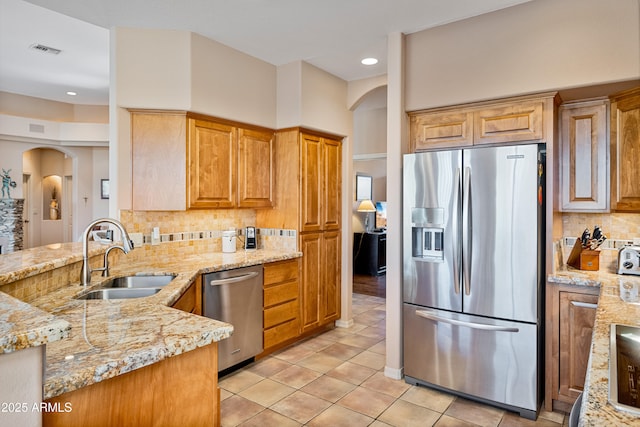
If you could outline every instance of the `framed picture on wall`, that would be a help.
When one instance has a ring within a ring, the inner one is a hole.
[[[356,174],[356,201],[365,200],[372,200],[372,176],[360,174]]]
[[[109,193],[110,195],[109,188],[109,179],[102,179],[100,180],[101,186],[100,185],[101,193],[101,199],[109,199]]]

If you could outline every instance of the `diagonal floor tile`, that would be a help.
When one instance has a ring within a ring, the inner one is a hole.
[[[379,354],[368,351],[364,351],[348,361],[350,362],[362,365],[376,370],[380,370],[384,368],[386,359],[384,355]]]
[[[270,379],[266,379],[240,392],[239,395],[263,406],[268,407],[285,397],[296,391],[296,389],[272,380]]]
[[[334,369],[326,373],[325,375],[348,382],[355,385],[359,385],[378,371],[368,367],[353,363],[347,361]]]
[[[300,391],[296,391],[296,392],[288,396],[272,406],[270,409],[296,421],[304,424],[331,406],[331,403],[321,399]]]
[[[333,378],[326,376],[322,376],[301,389],[301,391],[334,403],[351,391],[356,387],[355,385]]]
[[[297,365],[322,373],[328,372],[343,363],[343,360],[330,356],[326,355],[322,353],[316,353],[305,358],[296,363]]]
[[[441,416],[441,414],[423,407],[401,400],[397,400],[394,404],[389,407],[379,418],[379,420],[386,423],[394,426],[411,427],[422,427],[433,426]]]
[[[275,374],[293,365],[289,363],[274,357],[267,357],[256,362],[247,368],[245,369],[248,371],[266,378]]]
[[[286,385],[299,389],[322,375],[321,373],[296,365],[294,365],[270,377],[272,379]]]
[[[370,425],[374,420],[371,418],[343,407],[334,405],[329,408],[313,419],[307,424],[310,427],[325,427],[329,426],[334,427],[365,427]]]
[[[298,427],[302,425],[296,421],[282,415],[269,409],[266,409],[238,426],[240,427],[265,427],[269,426],[278,427]]]
[[[364,350],[361,348],[352,346],[336,342],[319,352],[320,354],[324,354],[330,356],[343,360],[347,360],[362,352]]]
[[[387,394],[395,398],[399,397],[407,391],[411,386],[403,380],[398,380],[387,377],[382,372],[378,372],[361,384],[364,387]]]
[[[263,377],[245,370],[240,370],[222,379],[219,383],[220,387],[233,393],[237,393],[263,380],[265,378]]]
[[[445,414],[453,417],[462,420],[488,427],[491,426],[498,426],[505,411],[490,406],[484,405],[465,399],[458,397],[449,407],[446,411]]]
[[[388,408],[393,403],[395,399],[391,396],[361,387],[360,386],[337,402],[337,404],[373,418],[375,418]]]
[[[230,397],[221,402],[220,408],[221,414],[221,423],[222,427],[232,427],[236,426],[252,417],[265,409],[264,407],[240,396],[235,395],[235,396]]]
[[[455,399],[453,395],[445,393],[425,387],[419,386],[413,386],[402,395],[399,399],[442,413],[444,413]]]

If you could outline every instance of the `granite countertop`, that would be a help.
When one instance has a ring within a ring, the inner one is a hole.
[[[43,399],[47,399],[133,370],[229,337],[233,330],[232,325],[212,319],[187,313],[170,307],[200,274],[237,268],[299,257],[301,252],[272,250],[257,250],[232,253],[205,253],[183,257],[132,257],[132,261],[114,263],[111,269],[111,277],[135,274],[176,274],[176,278],[154,296],[125,300],[78,300],[74,298],[84,292],[78,281],[34,300],[27,304],[0,292],[1,319],[8,318],[12,323],[0,330],[0,353],[47,343]],[[12,258],[9,262],[16,270],[9,267],[0,269],[0,284],[12,282],[5,276],[24,277],[69,263],[66,259],[44,259],[35,268],[26,261],[22,270],[18,268],[21,261]],[[55,253],[78,260],[73,248],[66,248]],[[103,278],[94,273],[90,288],[99,287]]]
[[[629,298],[628,289],[640,289],[640,276],[620,275],[605,271],[589,272],[569,268],[560,270],[547,278],[550,283],[568,284],[579,286],[600,286],[600,291],[592,341],[591,350],[585,385],[579,426],[630,425],[640,425],[640,416],[629,412],[615,409],[608,401],[609,373],[609,351],[610,325],[616,323],[635,326],[640,326],[640,300],[637,296]],[[627,300],[622,300],[621,295]]]

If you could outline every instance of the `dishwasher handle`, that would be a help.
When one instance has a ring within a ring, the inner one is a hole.
[[[256,277],[260,273],[254,272],[250,272],[248,273],[221,279],[214,279],[209,281],[208,284],[212,286],[215,286],[243,281]]]

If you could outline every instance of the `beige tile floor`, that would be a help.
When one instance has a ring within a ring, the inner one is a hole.
[[[449,427],[493,426],[506,427],[525,426],[560,427],[567,424],[568,417],[561,413],[542,412],[536,422],[521,418],[517,414],[423,387],[411,386],[400,380],[394,380],[384,376],[385,352],[385,302],[384,298],[353,294],[354,325],[350,328],[337,328],[291,346],[258,361],[221,379],[221,418],[223,427],[246,426],[308,426],[339,427],[426,426]]]

